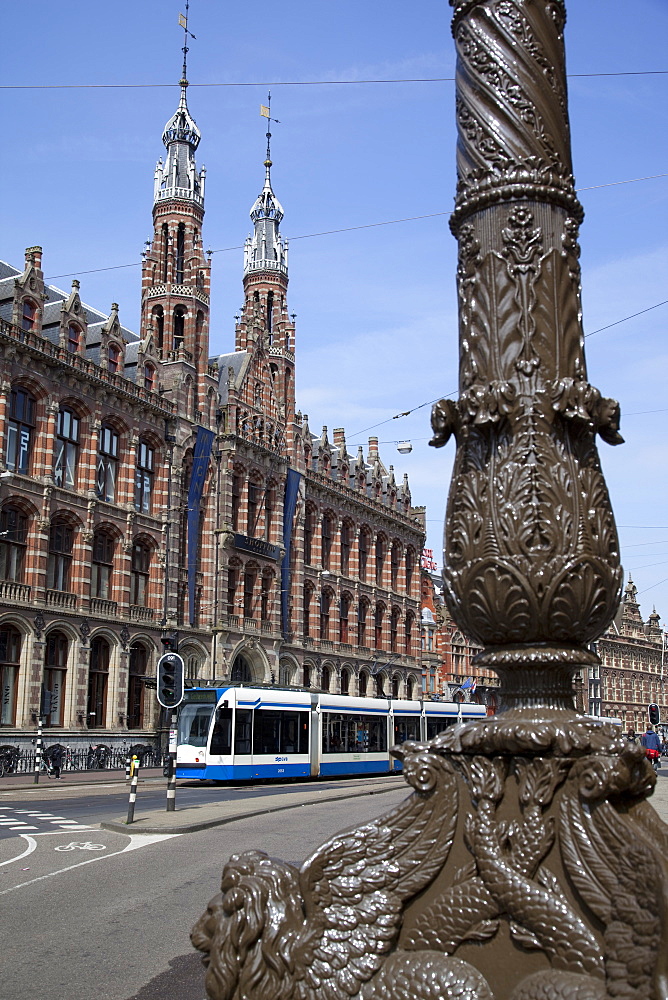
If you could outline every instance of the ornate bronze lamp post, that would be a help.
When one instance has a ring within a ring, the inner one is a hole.
[[[296,998],[415,1000],[606,1000],[665,1000],[668,995],[668,831],[645,800],[657,779],[639,749],[609,725],[576,715],[571,680],[578,667],[598,661],[587,646],[607,628],[619,602],[621,579],[616,531],[594,437],[619,444],[618,406],[587,383],[581,321],[578,228],[583,217],[572,179],[563,42],[564,0],[451,0],[457,52],[458,192],[451,227],[459,242],[460,392],[458,403],[442,401],[432,414],[437,447],[455,434],[457,451],[446,520],[444,574],[449,607],[456,621],[485,648],[479,662],[499,673],[503,710],[497,717],[449,730],[427,744],[406,743],[397,751],[414,792],[396,811],[365,827],[334,837],[298,870],[254,851],[234,858],[224,868],[222,890],[193,932],[194,943],[210,958],[206,989],[214,1000],[290,1000]]]

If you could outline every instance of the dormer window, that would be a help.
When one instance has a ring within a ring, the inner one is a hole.
[[[121,353],[120,348],[115,344],[110,344],[108,348],[108,370],[111,372],[119,372]]]
[[[68,353],[78,353],[81,337],[81,330],[75,325],[71,323],[68,327],[67,347]]]
[[[147,363],[144,367],[144,387],[150,391],[154,391],[156,379],[156,372],[153,366]]]
[[[36,305],[30,300],[27,299],[23,301],[21,324],[23,330],[30,331],[34,329],[36,325],[37,311]]]

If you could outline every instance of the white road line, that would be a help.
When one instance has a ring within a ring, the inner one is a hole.
[[[24,852],[13,858],[3,862],[0,862],[0,866],[7,865],[22,859],[32,853],[37,848],[37,842],[31,837],[27,835],[22,835],[28,842],[28,846]]]
[[[130,843],[121,850],[87,860],[32,879],[1,891],[0,895],[4,895],[21,888],[89,864],[105,860],[112,857],[150,845],[157,842],[175,837],[182,834],[158,834],[156,835],[130,835]],[[27,837],[28,841],[34,838]]]

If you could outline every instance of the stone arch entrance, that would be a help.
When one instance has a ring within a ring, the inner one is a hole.
[[[243,653],[238,653],[232,665],[231,676],[231,683],[253,683],[254,679],[254,674],[252,662],[248,656]]]

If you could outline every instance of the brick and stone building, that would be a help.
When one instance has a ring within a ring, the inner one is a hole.
[[[68,744],[148,740],[162,722],[151,685],[164,630],[177,630],[188,677],[320,687],[339,692],[417,695],[421,689],[419,561],[424,538],[424,509],[412,507],[409,483],[383,464],[373,437],[367,453],[348,454],[343,429],[312,433],[307,418],[295,410],[295,328],[287,305],[287,246],[279,230],[283,211],[273,191],[267,152],[264,185],[252,208],[253,233],[246,245],[243,270],[244,306],[236,326],[234,350],[213,359],[209,353],[210,262],[202,248],[205,172],[195,161],[201,135],[188,109],[185,72],[179,105],[164,131],[165,158],[156,167],[153,209],[154,232],[143,258],[139,335],[122,325],[117,303],[106,313],[84,303],[77,280],[69,292],[44,284],[41,247],[28,248],[22,268],[0,262],[0,669],[2,742],[21,742],[33,734],[45,690],[50,693],[49,737]]]

